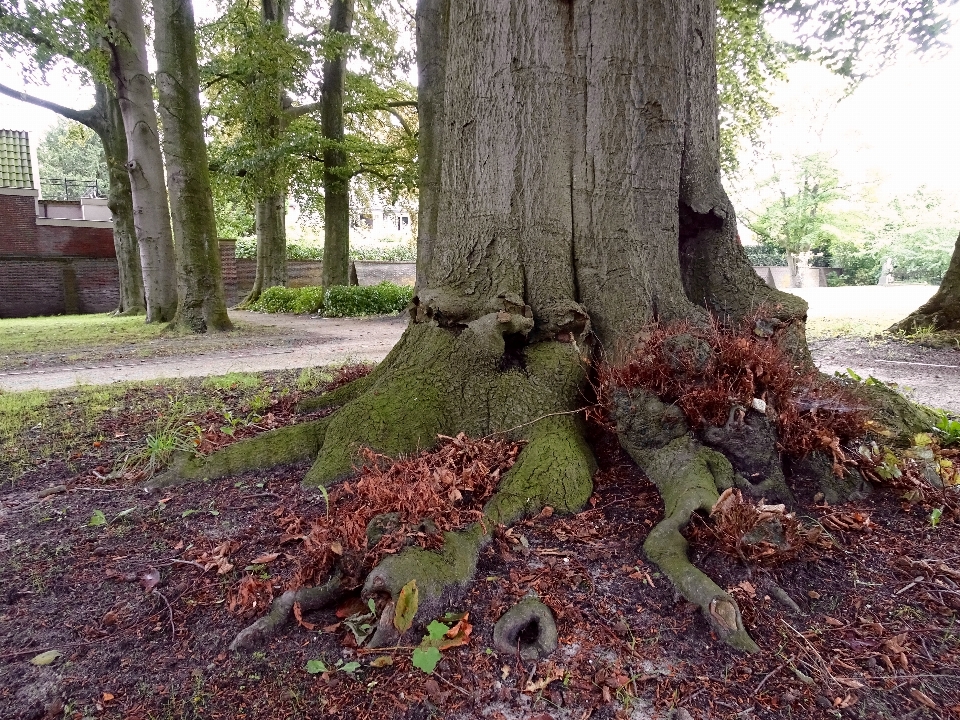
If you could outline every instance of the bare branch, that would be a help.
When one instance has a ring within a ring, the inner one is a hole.
[[[99,133],[101,127],[99,115],[94,108],[83,110],[78,110],[64,106],[54,102],[45,100],[29,94],[23,91],[16,90],[0,83],[0,93],[21,101],[50,110],[67,118],[80,123]]]

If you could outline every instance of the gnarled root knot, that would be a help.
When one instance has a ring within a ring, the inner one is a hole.
[[[518,653],[523,660],[532,661],[544,658],[554,651],[559,643],[557,627],[551,610],[535,597],[527,597],[508,610],[495,624],[493,635],[493,645],[499,651],[506,654]]]
[[[342,595],[342,575],[336,571],[323,586],[286,591],[272,603],[270,612],[240,632],[228,647],[232,651],[250,651],[262,646],[289,622],[295,604],[299,604],[302,612],[315,610],[328,606],[337,600]]]

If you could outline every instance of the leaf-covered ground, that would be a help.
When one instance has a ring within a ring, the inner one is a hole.
[[[691,532],[697,562],[736,597],[762,653],[744,657],[716,641],[694,607],[678,597],[641,552],[642,541],[663,512],[656,492],[611,438],[598,430],[592,440],[601,465],[588,508],[572,518],[545,512],[497,535],[481,556],[477,577],[451,611],[470,614],[467,643],[446,650],[432,675],[412,665],[412,652],[424,633],[414,628],[391,650],[371,651],[356,645],[370,608],[348,599],[328,611],[309,613],[255,654],[232,654],[227,645],[302,566],[308,528],[338,513],[338,505],[298,486],[308,466],[296,465],[146,495],[137,485],[164,431],[207,451],[236,437],[293,421],[295,399],[323,389],[330,376],[285,373],[257,380],[134,386],[100,399],[97,413],[85,412],[77,390],[45,396],[31,406],[37,422],[22,423],[5,442],[0,490],[0,717],[6,718],[346,718],[571,718],[934,718],[960,716],[960,525],[948,509],[933,523],[936,495],[912,504],[885,490],[853,505],[831,507],[815,502],[812,489],[799,488],[801,521],[809,539],[794,559],[769,567],[743,565],[739,559],[715,550],[707,532]],[[538,664],[492,650],[493,624],[509,606],[530,592],[538,594],[557,616],[561,647]],[[264,592],[261,598],[240,593],[246,577]],[[776,600],[780,588],[799,605],[799,613]]]

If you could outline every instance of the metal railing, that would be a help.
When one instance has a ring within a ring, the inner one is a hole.
[[[87,180],[79,180],[55,178],[40,178],[40,191],[42,199],[53,200],[78,200],[82,198],[104,198],[107,188],[101,185],[97,179]]]

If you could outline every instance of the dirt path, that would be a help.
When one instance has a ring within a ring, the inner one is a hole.
[[[225,374],[230,372],[276,370],[324,365],[351,360],[379,361],[389,352],[406,327],[406,315],[369,318],[321,318],[287,315],[272,315],[237,311],[230,314],[233,319],[265,330],[263,338],[251,337],[249,345],[238,350],[235,345],[223,351],[160,358],[100,360],[81,365],[52,365],[0,372],[0,391],[12,391],[60,389],[80,384],[101,384],[175,377],[193,377]],[[828,374],[852,369],[862,377],[870,376],[898,386],[918,402],[960,413],[960,349],[931,349],[912,342],[850,336],[810,341],[814,361]],[[906,286],[889,288],[868,287],[803,289],[795,292],[809,301],[811,319],[841,319],[854,324],[888,325],[918,306],[933,292],[932,286]]]
[[[70,387],[79,384],[106,384],[125,381],[139,381],[175,377],[191,377],[317,366],[353,360],[379,361],[388,353],[403,332],[407,319],[404,315],[367,318],[316,318],[304,316],[269,315],[247,312],[231,312],[231,317],[245,323],[274,329],[297,337],[301,341],[295,346],[278,346],[274,343],[260,344],[253,337],[247,349],[156,359],[101,361],[83,365],[59,366],[0,372],[0,390],[14,392],[37,389],[48,390]]]

